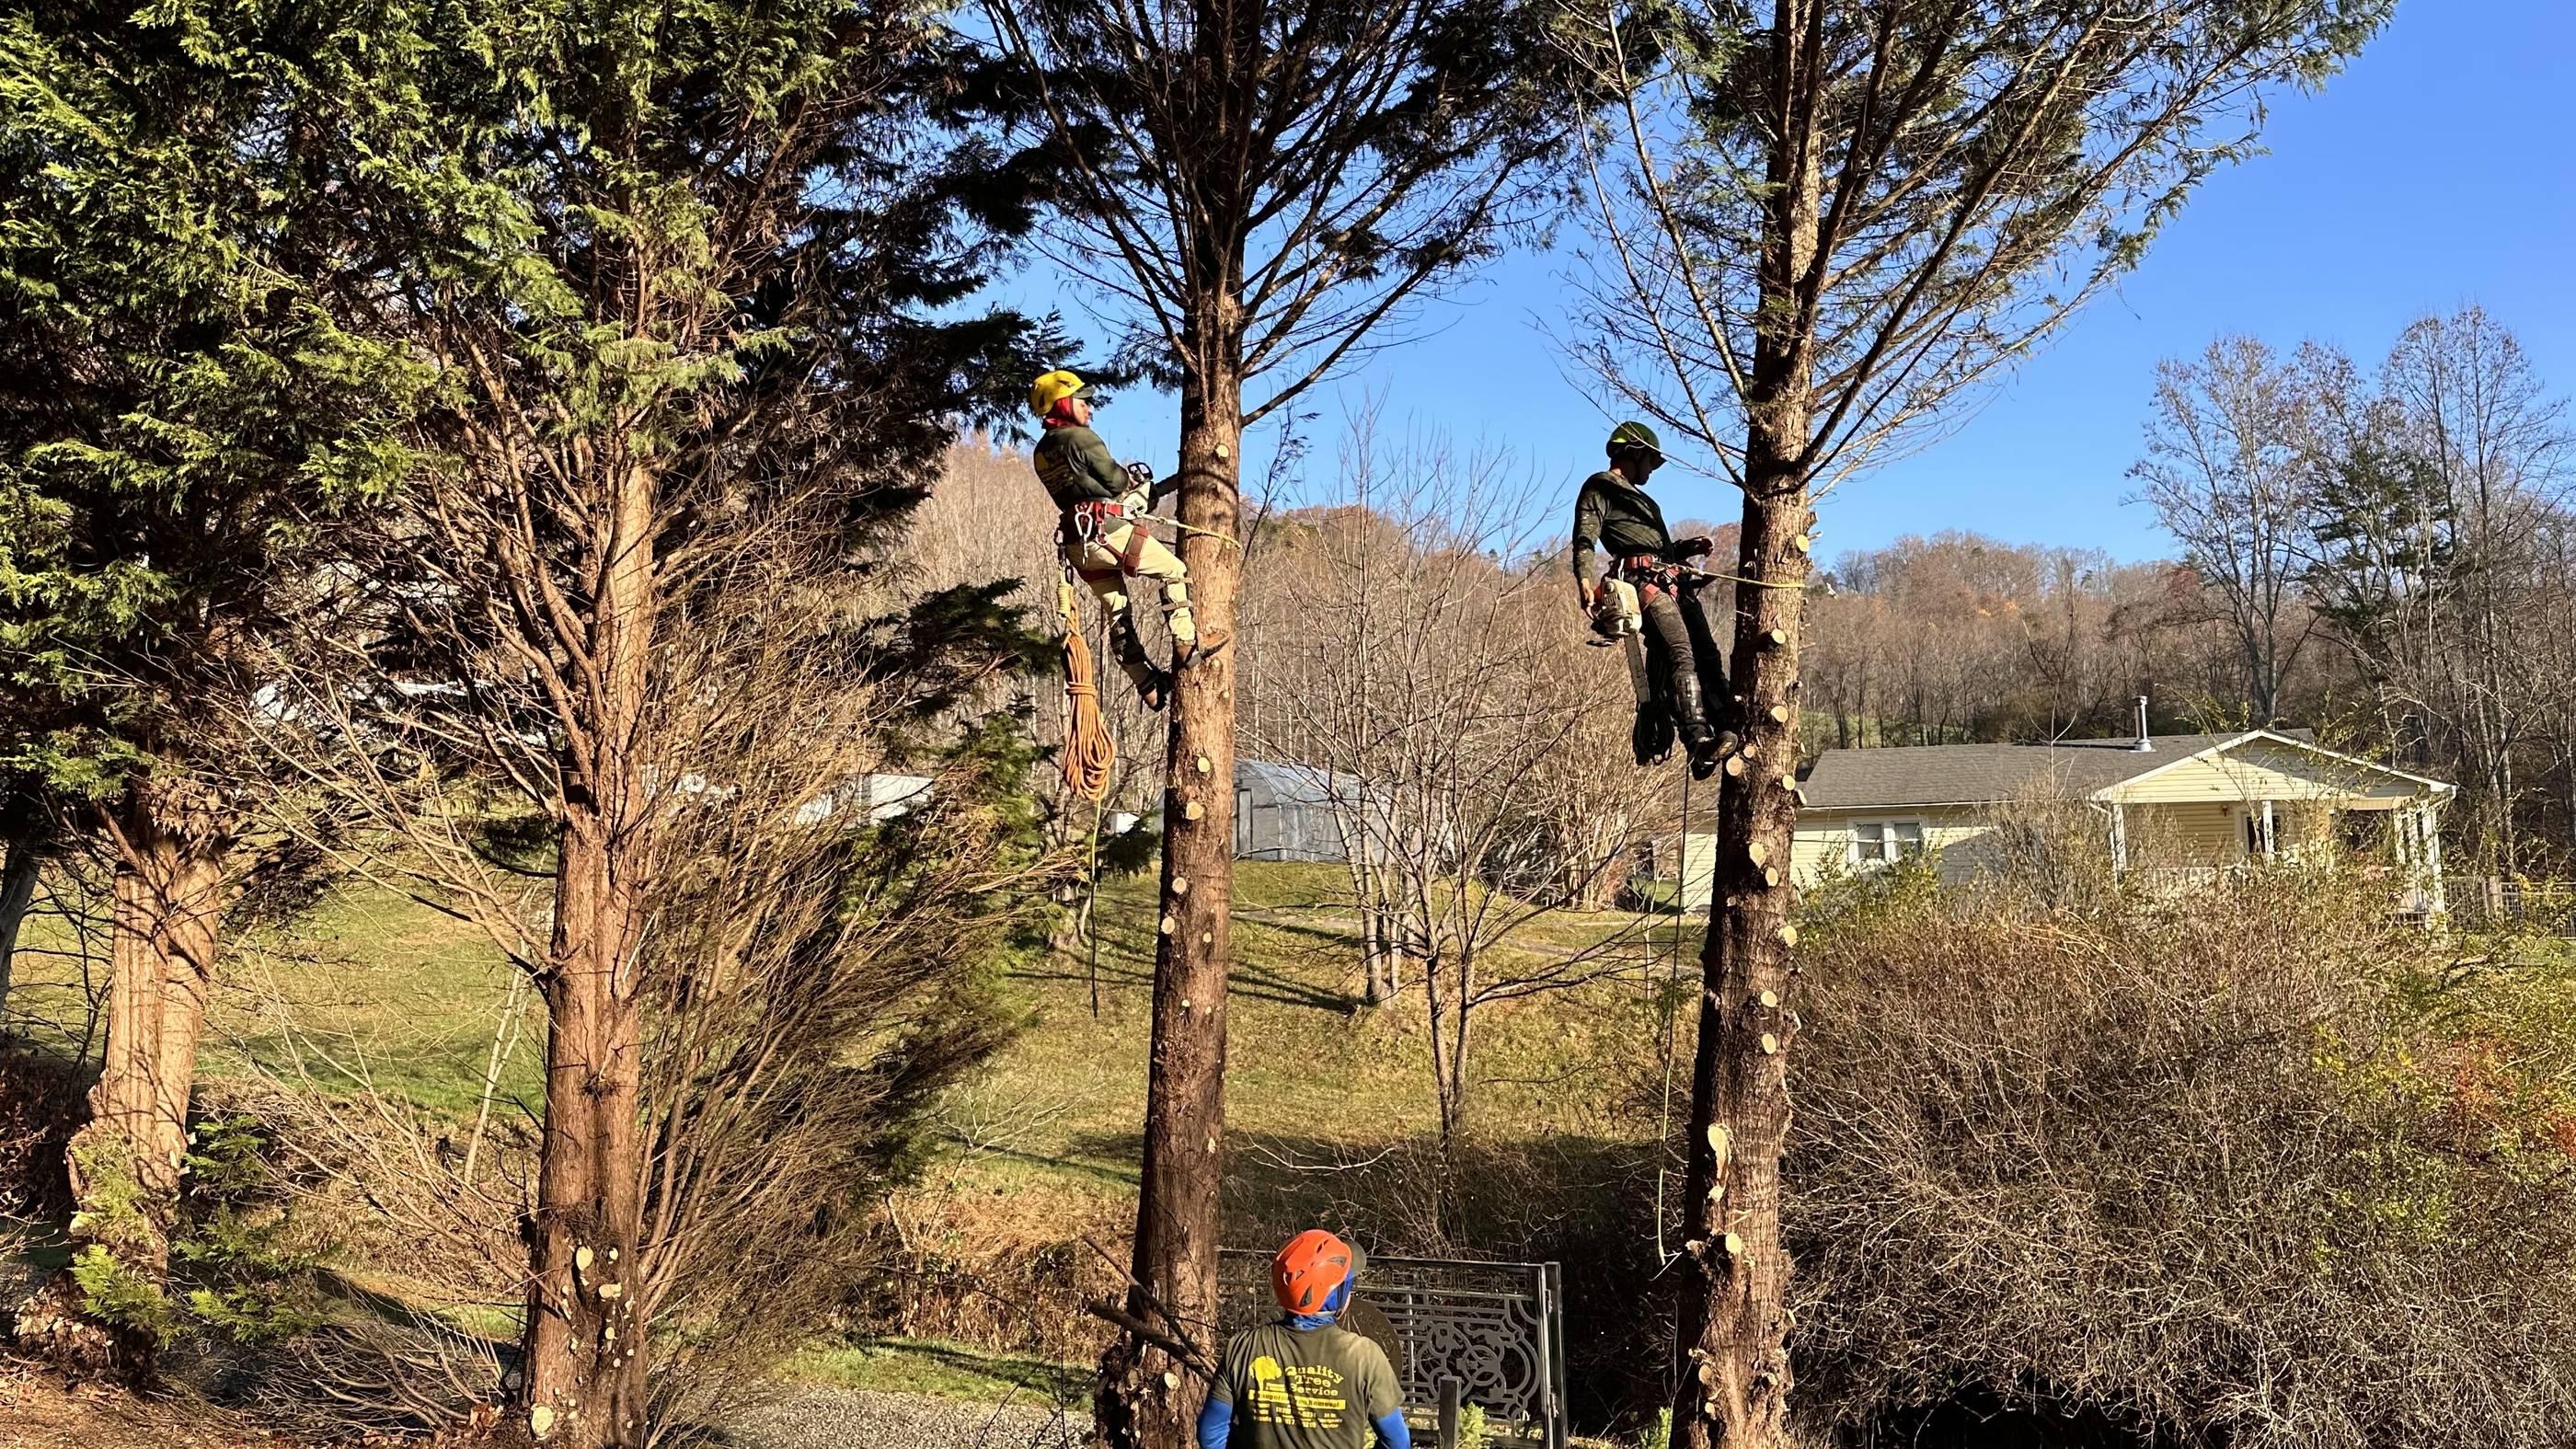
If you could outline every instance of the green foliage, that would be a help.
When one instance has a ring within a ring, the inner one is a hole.
[[[102,1134],[76,1140],[69,1153],[83,1188],[81,1209],[73,1216],[69,1228],[75,1238],[116,1250],[158,1257],[163,1234],[156,1222],[148,1192],[133,1169],[130,1144],[119,1135]]]
[[[177,1322],[168,1298],[153,1276],[133,1268],[103,1243],[91,1243],[80,1250],[71,1263],[70,1274],[81,1292],[83,1310],[99,1321],[140,1333],[157,1342],[169,1338]]]
[[[172,1255],[194,1281],[185,1301],[195,1323],[242,1343],[266,1343],[312,1330],[323,1320],[312,1302],[310,1273],[317,1260],[312,1253],[289,1246],[289,1228],[263,1122],[244,1113],[206,1118],[191,1135],[192,1149],[188,1157],[187,1231],[173,1244]]]
[[[426,376],[398,343],[345,328],[332,312],[313,158],[338,99],[316,88],[316,71],[367,45],[366,13],[263,1],[221,8],[73,3],[23,6],[0,20],[0,679],[12,697],[0,762],[73,794],[96,796],[248,697],[250,641],[312,605],[313,572],[331,558],[343,520],[384,500],[412,464],[399,428]]]
[[[1637,1449],[1671,1449],[1672,1410],[1668,1407],[1656,1410],[1654,1421],[1639,1433]]]

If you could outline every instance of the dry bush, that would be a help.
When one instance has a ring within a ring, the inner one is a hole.
[[[1839,1434],[1923,1426],[1931,1409],[1968,1403],[2180,1443],[2263,1449],[2442,1442],[2481,1446],[2561,1445],[2576,1416],[2576,1287],[2564,1269],[2576,1235],[2569,1157],[2546,1132],[2499,1132],[2493,1098],[2468,1104],[2441,1002],[2452,976],[2444,937],[2390,922],[2384,885],[2291,866],[2233,874],[2191,892],[2156,887],[2146,872],[2114,879],[2088,831],[2044,807],[2011,822],[1975,883],[1944,891],[1925,867],[1821,891],[1803,964],[1802,1080],[1789,1174],[1799,1286],[1801,1406],[1810,1428]]]

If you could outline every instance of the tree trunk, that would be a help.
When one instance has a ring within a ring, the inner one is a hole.
[[[1181,675],[1169,736],[1161,904],[1142,1171],[1127,1312],[1212,1361],[1215,1356],[1216,1286],[1232,870],[1235,652],[1229,648]],[[1114,1449],[1182,1449],[1189,1442],[1205,1383],[1164,1348],[1128,1334],[1104,1358],[1097,1402],[1099,1434]],[[1226,538],[1238,536],[1240,376],[1220,367],[1194,377],[1182,396],[1180,520]],[[1231,628],[1242,557],[1236,548],[1204,533],[1181,538],[1199,633]]]
[[[38,882],[40,867],[49,847],[43,814],[29,807],[8,835],[6,866],[0,866],[0,1036],[7,1035],[7,999],[14,979],[14,956],[24,920]]]
[[[1730,766],[1719,800],[1710,924],[1705,940],[1684,1214],[1687,1273],[1677,1323],[1678,1376],[1671,1439],[1676,1449],[1771,1449],[1788,1444],[1790,1261],[1780,1237],[1780,1164],[1791,1120],[1786,1073],[1797,1021],[1786,1005],[1792,945],[1788,872],[1796,811],[1794,788],[1799,719],[1797,663],[1810,562],[1807,451],[1813,408],[1813,307],[1803,298],[1817,239],[1819,185],[1811,119],[1791,100],[1816,89],[1800,75],[1801,7],[1783,4],[1771,34],[1778,100],[1767,242],[1761,261],[1762,315],[1748,404],[1744,513],[1737,573],[1771,586],[1739,586],[1730,684],[1743,705],[1741,768]]]
[[[115,853],[111,983],[106,1046],[99,1079],[89,1095],[89,1119],[69,1145],[69,1175],[78,1213],[71,1235],[74,1265],[57,1274],[19,1311],[18,1344],[74,1373],[139,1381],[148,1377],[168,1326],[165,1282],[187,1148],[187,1108],[218,943],[227,838],[215,800],[197,787],[135,780],[106,822]]]
[[[590,818],[566,830],[557,889],[552,969],[543,983],[549,1023],[546,1106],[537,1209],[532,1223],[526,1390],[530,1433],[542,1443],[584,1449],[643,1444],[647,1406],[644,1325],[636,1268],[641,1215],[638,1104],[640,1061],[637,1008],[619,978],[636,927],[634,905],[598,821]]]
[[[531,1245],[523,1399],[528,1431],[539,1443],[571,1449],[641,1449],[648,1431],[648,1315],[640,1253],[643,1172],[639,1118],[642,1045],[632,966],[644,932],[641,905],[651,887],[654,844],[642,737],[652,685],[650,669],[657,617],[651,534],[654,479],[637,468],[618,481],[614,519],[597,547],[605,577],[588,627],[595,682],[577,696],[591,718],[579,721],[591,748],[564,756],[567,810],[560,845],[550,960],[540,983],[548,1009],[547,1083],[536,1211],[525,1229]]]

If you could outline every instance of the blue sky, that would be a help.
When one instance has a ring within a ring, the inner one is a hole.
[[[2402,0],[2392,25],[2322,94],[2276,96],[2262,156],[2211,179],[2118,292],[2101,298],[1949,438],[1840,488],[1823,508],[1823,552],[1878,546],[1904,534],[1966,528],[2013,542],[2102,547],[2124,560],[2163,556],[2172,548],[2145,507],[2125,503],[2157,359],[2195,352],[2220,332],[2247,331],[2286,348],[2314,336],[2374,361],[2413,317],[2477,300],[2516,332],[2552,391],[2576,394],[2576,207],[2576,4],[2566,0]],[[1324,485],[1334,423],[1357,400],[1379,397],[1385,422],[1507,444],[1565,494],[1596,464],[1607,421],[1552,348],[1564,259],[1512,257],[1419,316],[1411,342],[1384,350],[1306,403],[1318,419],[1308,495]],[[1170,467],[1178,418],[1171,400],[1131,391],[1099,419],[1114,449]],[[1733,517],[1733,490],[1671,469],[1657,480],[1668,517]],[[1061,287],[1051,302],[1085,327],[1079,294]],[[1271,449],[1257,436],[1245,448],[1256,471]]]

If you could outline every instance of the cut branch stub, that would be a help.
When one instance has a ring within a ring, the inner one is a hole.
[[[1769,716],[1774,723],[1787,724],[1793,715],[1790,709],[1786,704],[1773,705],[1768,712]]]
[[[1193,821],[1201,819],[1204,815],[1204,806],[1199,802],[1194,800],[1186,803],[1183,812],[1185,819]]]
[[[1176,918],[1168,913],[1160,917],[1159,928],[1160,934],[1169,935],[1176,929],[1177,923]]]
[[[1779,1040],[1774,1034],[1766,1032],[1760,1036],[1760,1049],[1766,1055],[1776,1055],[1780,1048]]]

